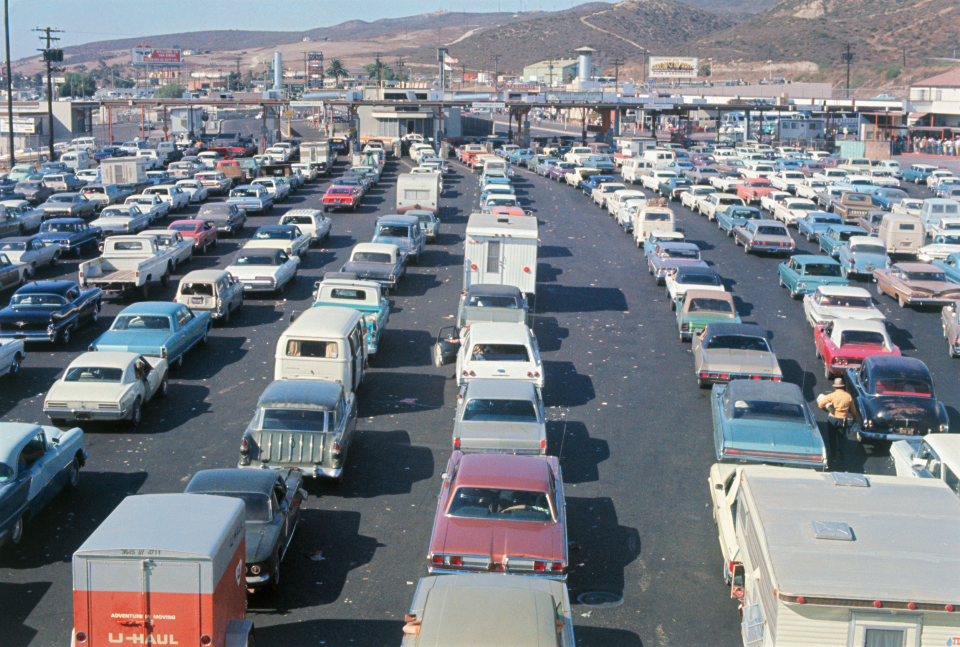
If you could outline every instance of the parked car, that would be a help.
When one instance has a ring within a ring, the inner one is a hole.
[[[477,379],[469,382],[461,389],[457,399],[453,436],[453,449],[471,453],[546,454],[547,441],[544,409],[539,389],[530,382]]]
[[[49,501],[64,488],[76,489],[79,482],[79,472],[89,458],[84,446],[84,432],[78,428],[64,430],[29,423],[7,422],[0,424],[0,546],[8,542],[14,545],[20,544],[24,536],[25,524],[35,518]]]
[[[197,214],[196,219],[214,223],[218,231],[234,236],[238,235],[244,228],[247,218],[247,211],[239,209],[237,205],[226,202],[217,202],[203,205]]]
[[[34,281],[18,289],[12,296],[9,304],[0,311],[0,338],[10,338],[34,341],[44,341],[68,343],[73,331],[87,323],[97,323],[102,304],[102,291],[98,288],[82,289],[75,281]]]
[[[804,217],[797,219],[796,223],[799,233],[803,235],[808,242],[819,241],[819,237],[831,226],[844,226],[843,220],[837,215],[821,211],[811,211]]]
[[[535,335],[525,324],[492,322],[478,322],[461,332],[461,343],[456,355],[456,379],[458,387],[475,378],[488,379],[513,379],[530,381],[539,387],[543,387],[543,365]],[[442,357],[445,364],[455,360],[446,351]]]
[[[743,245],[744,252],[784,253],[788,254],[792,253],[795,247],[795,243],[784,225],[774,220],[748,220],[742,225],[733,227],[733,237],[736,245]]]
[[[44,400],[43,409],[55,426],[65,426],[67,420],[86,421],[111,421],[128,420],[132,426],[138,426],[141,421],[143,407],[155,396],[166,397],[168,382],[168,364],[166,359],[127,352],[88,352],[82,354],[72,361],[62,375],[51,387]]]
[[[242,308],[244,286],[239,280],[224,270],[211,269],[207,270],[196,270],[189,273],[180,280],[177,290],[176,302],[188,306],[192,312],[207,311],[214,321],[221,321],[225,324],[229,322],[232,313]]]
[[[736,311],[735,303],[731,294],[724,291],[698,289],[694,287],[685,291],[674,300],[679,336],[681,341],[689,341],[693,335],[699,335],[708,324],[720,322],[740,324],[741,320]]]
[[[38,235],[0,238],[0,253],[4,254],[11,262],[26,264],[26,277],[32,277],[38,268],[43,265],[56,266],[62,253],[59,244],[48,244]]]
[[[713,385],[711,397],[714,448],[719,462],[758,463],[827,470],[826,448],[816,422],[799,387],[792,383],[738,379],[725,384]]]
[[[145,195],[141,194],[131,196],[125,199],[124,205],[132,205],[137,207],[142,213],[146,214],[149,220],[149,224],[153,224],[157,221],[169,215],[171,207],[169,202],[163,201],[156,195]]]
[[[506,454],[466,454],[454,451],[442,476],[442,483],[427,556],[429,570],[432,574],[473,572],[522,574],[527,576],[566,580],[568,566],[567,523],[562,477],[558,458],[551,456],[529,456]]]
[[[847,286],[824,285],[819,287],[813,294],[806,295],[803,300],[804,313],[808,322],[813,327],[825,322],[838,319],[849,319],[882,321],[886,318],[881,311],[874,305],[869,292],[862,288]]]
[[[215,223],[207,220],[192,219],[190,220],[178,220],[170,223],[168,229],[172,231],[179,231],[184,238],[192,239],[194,245],[194,249],[206,254],[210,247],[216,247],[218,242],[218,229]]]
[[[762,220],[763,217],[760,211],[754,207],[747,207],[739,205],[731,205],[725,209],[716,213],[716,220],[718,229],[726,232],[728,237],[732,237],[734,228],[738,226],[744,226],[748,220]]]
[[[788,260],[779,264],[778,269],[780,286],[788,289],[792,298],[812,293],[819,287],[823,285],[849,285],[849,280],[842,275],[840,263],[829,257],[814,255],[796,254]]]
[[[688,290],[695,290],[717,292],[726,292],[720,275],[715,269],[705,266],[686,265],[680,267],[674,272],[665,277],[666,294],[672,310],[676,308],[677,304]]]
[[[766,330],[755,324],[711,323],[706,325],[702,333],[693,337],[692,344],[698,387],[706,388],[713,384],[721,384],[737,379],[782,381],[782,373],[776,356],[767,339]]]
[[[830,225],[825,232],[818,237],[818,244],[821,250],[828,255],[834,258],[838,257],[841,249],[853,236],[866,236],[868,233],[859,227],[851,225]]]
[[[91,222],[92,226],[99,227],[105,236],[132,234],[136,234],[147,228],[151,223],[150,215],[140,210],[139,206],[124,204],[105,207],[100,213],[100,217]]]
[[[918,359],[899,356],[874,356],[865,359],[860,367],[847,369],[844,375],[845,384],[854,401],[853,412],[856,418],[851,430],[861,442],[905,440],[931,433],[949,433],[949,418],[944,404],[936,398],[933,379],[926,365]]]
[[[388,290],[395,289],[399,281],[405,275],[406,267],[406,258],[395,244],[375,243],[359,243],[352,248],[349,260],[341,267],[341,272],[354,273],[359,279],[368,279],[379,283]]]
[[[170,212],[179,212],[189,206],[189,195],[180,187],[175,184],[169,184],[165,185],[158,185],[149,187],[143,190],[143,195],[156,195],[162,200],[170,203]]]
[[[56,218],[44,222],[41,226],[39,236],[45,243],[52,245],[58,245],[63,253],[75,251],[78,257],[82,255],[83,247],[98,249],[99,245],[103,238],[103,231],[98,227],[89,225],[82,218]]]
[[[245,579],[248,590],[266,589],[274,591],[280,584],[280,564],[288,550],[299,521],[302,504],[307,498],[307,493],[303,488],[303,477],[300,471],[291,469],[280,472],[269,470],[211,469],[201,471],[194,475],[185,489],[184,493],[236,498],[244,502],[245,516]]]
[[[933,236],[931,243],[920,248],[917,255],[918,258],[921,262],[930,263],[936,260],[942,260],[954,253],[960,252],[960,231],[945,233],[939,233]]]
[[[852,236],[847,240],[846,244],[840,247],[838,258],[843,275],[848,277],[852,275],[867,275],[872,276],[876,268],[882,268],[891,266],[891,261],[882,242],[878,238],[871,236]]]
[[[461,293],[454,326],[445,326],[440,329],[433,350],[433,362],[436,367],[442,366],[458,355],[461,341],[460,331],[478,322],[520,323],[528,325],[529,306],[522,292],[515,286],[492,284],[474,283]]]
[[[354,212],[359,205],[361,198],[361,194],[358,188],[347,186],[339,186],[333,185],[327,189],[321,200],[324,212],[334,209],[348,209]]]
[[[267,225],[259,228],[244,246],[245,249],[282,249],[287,254],[293,256],[301,256],[308,251],[312,238],[303,232],[296,225]]]
[[[947,305],[960,298],[960,286],[947,280],[945,273],[938,267],[925,263],[895,263],[890,268],[875,269],[874,274],[878,294],[885,294],[897,300],[901,308],[908,306],[939,305]]]
[[[110,329],[90,344],[90,351],[135,353],[166,359],[171,366],[178,368],[182,367],[184,355],[196,346],[206,342],[212,323],[210,312],[195,311],[177,302],[139,302],[126,308],[115,317]]]
[[[366,335],[367,356],[376,354],[382,334],[389,320],[390,302],[383,296],[380,284],[372,281],[358,279],[355,275],[342,272],[329,272],[322,281],[317,283],[313,307],[337,306],[355,309],[363,314],[363,322]]]
[[[865,358],[877,355],[901,355],[900,350],[891,340],[883,322],[874,320],[834,319],[814,327],[814,338],[817,356],[824,360],[824,376],[829,379],[836,375],[841,375],[849,368],[859,367]]]
[[[662,284],[668,275],[676,272],[679,267],[686,266],[706,267],[705,263],[701,260],[699,248],[694,243],[665,241],[658,243],[650,248],[645,247],[645,252],[648,272],[655,277],[657,284]]]
[[[195,179],[181,179],[176,182],[176,186],[186,193],[188,197],[188,203],[193,203],[198,204],[205,201],[209,198],[209,191],[207,187],[199,181]]]
[[[244,292],[265,291],[283,293],[289,283],[295,279],[300,262],[299,256],[290,256],[280,249],[240,249],[225,269],[243,284]]]
[[[246,468],[282,470],[295,469],[308,476],[331,478],[341,483],[349,450],[356,433],[357,409],[356,394],[339,382],[321,380],[279,380],[271,383],[259,398],[253,418],[244,432],[240,444],[239,467]]]
[[[278,224],[282,226],[295,226],[305,235],[309,237],[311,244],[326,240],[329,236],[332,226],[332,220],[324,215],[322,211],[314,209],[294,209],[286,212],[281,218]]]
[[[42,204],[54,194],[54,190],[43,183],[43,180],[27,180],[19,182],[15,185],[14,190],[23,195],[23,198],[34,205]]]
[[[137,236],[144,237],[148,237],[154,240],[161,253],[167,253],[173,269],[176,269],[179,265],[192,259],[194,248],[193,241],[189,239],[185,239],[180,232],[169,230],[150,229],[142,232]]]
[[[61,217],[78,218],[93,218],[97,212],[98,203],[89,200],[80,193],[66,192],[53,194],[37,208],[42,212],[44,218],[57,218]]]

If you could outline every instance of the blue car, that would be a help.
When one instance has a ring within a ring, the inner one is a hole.
[[[927,164],[914,164],[907,168],[902,170],[902,179],[906,182],[912,182],[916,184],[926,184],[927,179],[933,171],[938,170],[939,167]]]
[[[97,249],[103,237],[101,227],[91,226],[84,220],[80,218],[53,218],[42,223],[39,234],[39,238],[48,244],[58,244],[64,253],[74,251],[80,256],[84,247]]]
[[[749,220],[762,220],[763,217],[759,209],[740,205],[731,205],[724,210],[717,212],[716,219],[719,229],[726,232],[727,236],[732,237],[734,226],[742,226]]]
[[[798,254],[779,264],[778,269],[780,286],[788,289],[792,298],[797,298],[803,295],[814,293],[818,287],[826,285],[843,286],[849,285],[849,280],[843,276],[840,263],[832,258],[816,255]]]
[[[7,542],[18,545],[23,537],[24,523],[34,518],[47,503],[65,487],[76,488],[79,480],[79,471],[84,465],[88,455],[84,447],[84,432],[79,427],[63,431],[58,428],[27,423],[0,423],[0,546]]]
[[[593,190],[603,183],[615,182],[617,181],[615,177],[611,175],[598,174],[581,181],[579,186],[586,196],[591,196]]]
[[[666,197],[674,201],[679,200],[680,193],[693,185],[693,181],[684,177],[671,177],[660,183],[658,189],[658,193],[662,196]]]
[[[521,166],[525,165],[526,160],[531,158],[537,153],[531,149],[518,149],[511,153],[508,158],[511,164],[517,166]]]
[[[196,345],[205,342],[212,324],[211,312],[207,311],[192,311],[187,306],[173,302],[140,302],[126,308],[116,316],[110,329],[90,345],[89,351],[105,351],[128,352],[165,358],[171,366],[182,367],[184,354]]]
[[[390,302],[383,296],[380,284],[373,281],[357,279],[355,274],[340,272],[331,272],[326,275],[323,281],[316,284],[315,301],[311,307],[326,307],[331,306],[352,308],[362,313],[368,352],[368,356],[376,354],[382,334],[389,320]]]
[[[901,189],[890,187],[878,187],[871,195],[871,199],[874,204],[882,209],[889,211],[894,204],[899,204],[902,200],[911,197],[906,192]]]
[[[944,271],[946,277],[949,281],[960,284],[960,253],[952,253],[942,260],[935,260],[932,264]]]
[[[845,277],[861,275],[872,277],[875,269],[881,269],[890,267],[892,262],[882,241],[876,237],[870,236],[856,235],[849,238],[847,242],[839,248],[838,261],[840,263],[842,272]]]
[[[813,211],[796,221],[799,233],[805,236],[807,241],[819,240],[819,236],[825,232],[830,226],[835,225],[841,226],[845,223],[839,215],[821,211]]]
[[[562,161],[555,158],[549,157],[541,160],[537,165],[535,170],[538,175],[545,177],[549,174],[550,170]]]
[[[266,187],[259,185],[241,185],[231,190],[225,203],[235,205],[241,211],[248,213],[255,212],[264,214],[273,209],[274,205],[274,194],[268,192]]]
[[[716,384],[712,387],[711,402],[714,441],[717,460],[722,462],[759,463],[812,468],[825,470],[827,466],[826,448],[815,421],[798,386],[788,382],[733,380],[726,384]]]
[[[592,155],[584,159],[583,165],[592,168],[596,168],[599,170],[613,172],[616,168],[615,164],[611,161],[609,157],[605,155]]]
[[[831,225],[818,238],[818,242],[820,249],[830,256],[836,258],[839,254],[840,248],[845,245],[852,236],[864,236],[868,234],[862,228],[850,225]]]
[[[789,159],[779,159],[775,165],[776,172],[799,170],[801,170],[803,165],[799,160]]]

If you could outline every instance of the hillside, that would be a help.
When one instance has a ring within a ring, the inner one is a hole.
[[[600,8],[580,8],[566,12],[512,23],[477,33],[450,47],[451,55],[478,69],[494,69],[495,56],[500,55],[499,69],[519,72],[524,65],[551,58],[572,58],[574,48],[587,45],[599,50],[597,62],[608,67],[616,57],[634,62],[641,57],[644,47],[654,54],[678,54],[687,52],[685,44],[732,26],[731,20],[675,0],[628,0]]]
[[[711,12],[736,21],[745,20],[775,5],[778,0],[754,0],[747,2],[740,0],[678,0],[682,2],[693,5],[705,11]]]
[[[696,53],[703,57],[712,57],[718,60],[775,61],[813,61],[823,67],[841,66],[840,53],[846,42],[853,45],[857,64],[902,65],[905,50],[908,65],[919,65],[926,56],[951,56],[956,45],[960,12],[957,0],[803,0],[783,0],[766,11],[736,26],[702,38],[696,44]]]

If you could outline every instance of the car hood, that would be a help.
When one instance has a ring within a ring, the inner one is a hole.
[[[768,421],[742,420],[728,420],[724,430],[724,446],[728,449],[733,448],[741,450],[810,455],[814,454],[822,456],[824,451],[823,439],[818,431],[805,424],[795,423],[775,423]]]
[[[108,351],[131,352],[154,355],[159,355],[162,349],[175,335],[170,331],[136,330],[138,331],[108,331],[95,340],[90,347],[97,351]]]
[[[504,556],[566,561],[567,555],[563,525],[559,523],[548,523],[443,517],[431,546],[431,551],[455,554],[478,555],[489,555],[495,563],[502,564]]]
[[[775,354],[753,351],[722,349],[703,349],[702,354],[703,365],[700,370],[707,370],[711,372],[730,373],[746,373],[768,375],[782,375]]]
[[[874,424],[883,427],[896,427],[905,426],[904,422],[916,423],[916,427],[928,432],[938,432],[940,423],[938,401],[932,397],[925,397],[884,395],[882,396],[868,396],[862,399],[865,416],[870,419],[874,420]]]
[[[272,556],[279,536],[279,527],[270,523],[258,522],[247,522],[245,536],[245,560],[247,564],[261,563],[267,561]]]
[[[461,451],[481,451],[485,450],[494,451],[505,451],[514,450],[526,452],[539,453],[541,427],[539,423],[512,423],[461,421],[456,423],[454,436],[461,439]]]

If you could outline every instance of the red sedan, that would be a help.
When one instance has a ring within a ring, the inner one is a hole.
[[[839,319],[826,323],[817,325],[814,332],[817,356],[824,360],[824,374],[828,379],[836,375],[842,375],[846,369],[859,367],[866,358],[877,355],[886,355],[901,356],[900,350],[891,340],[883,322],[847,319]]]
[[[431,573],[492,572],[532,575],[562,580],[566,579],[568,563],[565,503],[558,457],[503,454],[466,454],[454,450],[444,476],[428,554],[428,568]]]
[[[737,195],[748,204],[755,202],[759,202],[760,198],[775,190],[767,178],[748,178],[738,185],[736,191]]]
[[[213,221],[195,220],[179,220],[170,224],[168,229],[179,231],[184,238],[189,238],[193,240],[195,250],[199,250],[205,253],[211,245],[216,247],[218,240],[218,230],[216,225]]]
[[[360,201],[359,192],[354,187],[340,186],[331,186],[327,190],[322,198],[323,211],[326,212],[331,209],[349,209],[352,211],[356,209]]]

